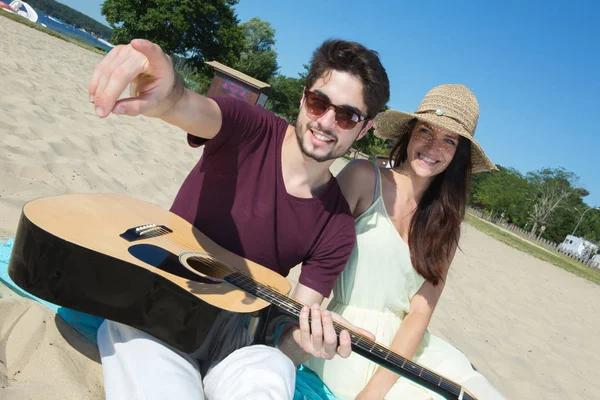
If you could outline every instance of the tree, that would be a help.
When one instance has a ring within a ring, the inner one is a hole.
[[[539,225],[545,225],[552,221],[552,217],[559,207],[562,206],[566,199],[574,193],[579,179],[574,173],[567,171],[563,168],[550,169],[549,167],[538,171],[530,172],[527,175],[528,182],[531,186],[531,194],[529,199],[531,202],[531,207],[529,210],[529,217],[533,225],[531,232],[531,236],[535,235]]]
[[[600,244],[600,211],[596,210],[589,210],[585,215],[577,229],[576,235],[584,238],[588,240],[597,244]],[[582,215],[578,214],[577,219],[573,225],[573,228],[581,216]]]
[[[272,48],[275,44],[275,31],[268,22],[259,19],[255,17],[246,22],[241,24],[242,34],[244,38],[243,43],[243,48],[238,61],[234,66],[234,68],[252,77],[261,81],[266,82],[276,74],[279,67],[277,63],[277,52]]]
[[[498,166],[499,171],[477,174],[473,176],[477,179],[472,182],[471,191],[472,197],[471,204],[482,206],[493,214],[498,213],[504,213],[504,218],[516,224],[521,224],[525,222],[526,216],[528,184],[525,178],[516,169]]]
[[[207,71],[203,61],[215,60],[228,65],[234,65],[243,47],[242,31],[233,7],[239,0],[207,0],[203,1],[189,0],[106,0],[102,7],[102,13],[113,29],[112,42],[116,44],[128,43],[135,38],[143,38],[158,44],[166,53],[179,55],[188,58],[192,65],[200,70]]]
[[[388,140],[379,138],[374,135],[375,128],[373,126],[366,135],[358,141],[354,143],[353,147],[359,151],[373,157],[379,156],[383,155],[388,156],[391,149],[392,140]],[[387,111],[389,108],[386,104],[382,111]]]
[[[304,65],[304,71],[298,74],[298,78],[294,78],[281,75],[277,75],[267,81],[271,86],[271,91],[267,103],[266,108],[283,118],[291,124],[294,124],[297,118],[303,93],[303,89],[306,85],[306,80],[308,72],[308,65]]]
[[[582,198],[590,193],[583,189],[575,189],[562,203],[553,214],[551,220],[548,224],[546,229],[544,232],[544,238],[559,243],[563,241],[567,235],[571,234],[583,211],[588,208],[585,204]],[[578,227],[578,236],[583,232]],[[588,216],[586,213],[586,220]]]

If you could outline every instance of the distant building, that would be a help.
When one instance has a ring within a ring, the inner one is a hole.
[[[579,257],[588,257],[598,251],[598,246],[582,238],[576,237],[571,235],[567,235],[564,241],[558,245],[558,250],[575,255]]]
[[[592,261],[591,266],[595,268],[600,268],[600,254],[596,254],[592,259]]]

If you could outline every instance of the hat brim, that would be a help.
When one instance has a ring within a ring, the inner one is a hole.
[[[407,133],[411,122],[416,119],[423,122],[442,128],[459,135],[471,141],[471,160],[473,173],[498,170],[495,164],[488,158],[480,145],[467,131],[464,127],[453,119],[432,113],[410,113],[394,110],[388,110],[377,115],[375,119],[375,136],[384,139],[398,139]]]

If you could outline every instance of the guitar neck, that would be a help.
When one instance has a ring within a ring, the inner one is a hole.
[[[350,334],[353,351],[374,362],[443,396],[448,399],[476,400],[459,385],[407,359],[354,330],[348,328],[339,323],[334,321],[334,327],[338,336],[342,330],[347,330]],[[300,312],[305,305],[266,286],[241,273],[235,273],[226,277],[225,281],[251,294],[276,306],[291,316],[299,317]]]

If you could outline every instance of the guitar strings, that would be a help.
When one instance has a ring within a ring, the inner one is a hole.
[[[277,300],[282,304],[276,304],[290,312],[299,314],[306,305],[279,292],[275,289],[259,282],[247,275],[242,271],[234,267],[228,265],[218,260],[213,256],[183,243],[171,240],[168,235],[170,231],[159,226],[152,233],[144,234],[142,238],[157,238],[158,240],[167,242],[175,246],[194,253],[203,253],[201,257],[195,256],[218,271],[228,274],[237,273],[244,283],[251,284],[256,287],[257,292],[260,293],[274,301]],[[385,359],[398,363],[402,362],[401,368],[407,364],[411,369],[419,371],[418,377],[425,373],[432,375],[438,382],[433,382],[433,378],[427,379],[432,383],[440,387],[445,386],[450,386],[446,390],[459,393],[462,388],[461,386],[396,353],[392,350],[380,344],[366,336],[356,331],[349,326],[342,322],[337,321],[333,321],[334,329],[338,336],[343,329],[347,330],[353,338],[358,339],[358,346],[361,340],[372,348],[361,347],[365,350],[372,352],[376,349],[381,353],[387,353]],[[313,319],[309,315],[309,320]]]

